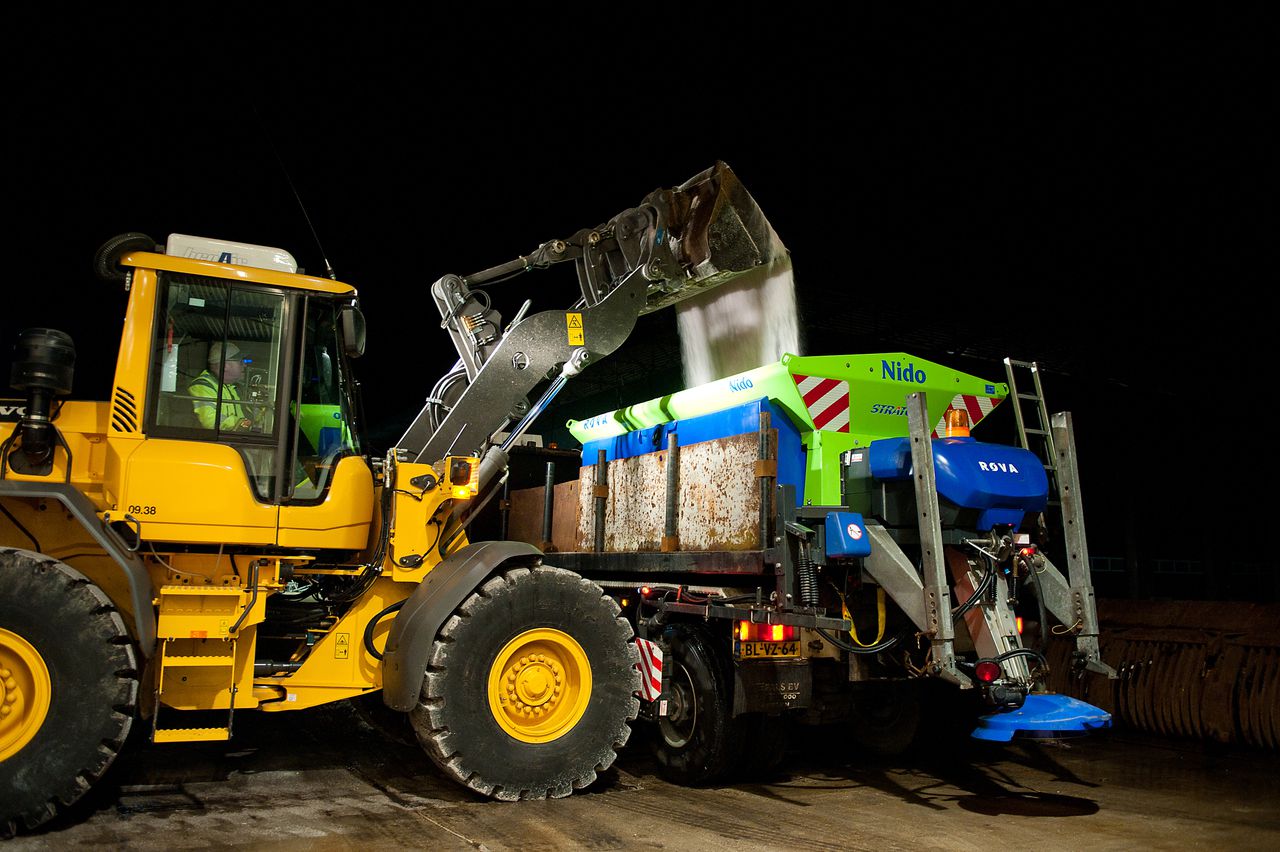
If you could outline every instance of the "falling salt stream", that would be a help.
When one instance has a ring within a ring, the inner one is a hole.
[[[784,353],[801,354],[799,328],[794,281],[790,256],[776,235],[771,231],[776,260],[743,275],[734,281],[678,303],[676,309],[686,389],[779,360]]]

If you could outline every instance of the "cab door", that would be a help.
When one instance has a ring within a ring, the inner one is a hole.
[[[281,546],[311,549],[361,550],[367,546],[374,513],[374,489],[372,472],[365,458],[356,417],[355,386],[341,333],[341,305],[330,297],[310,295],[303,302],[299,327],[300,345],[288,414],[290,430],[287,490],[282,496],[277,543]]]
[[[123,463],[121,503],[139,523],[145,540],[221,544],[274,544],[278,527],[280,474],[288,437],[281,411],[287,400],[278,392],[294,363],[288,341],[297,298],[286,291],[200,275],[162,271],[158,276],[145,438]]]

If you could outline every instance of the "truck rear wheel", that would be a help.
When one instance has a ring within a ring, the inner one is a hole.
[[[861,752],[880,757],[895,757],[907,751],[913,744],[920,726],[923,706],[921,685],[912,682],[859,683],[853,699],[853,710],[851,722],[851,739]]]
[[[71,805],[106,771],[123,744],[132,723],[138,692],[138,661],[125,625],[109,598],[85,576],[65,564],[32,552],[0,547],[0,792],[0,835],[11,835],[21,823],[32,829],[55,815],[57,805]]]
[[[419,741],[446,774],[477,792],[503,800],[563,797],[590,784],[616,759],[616,749],[626,743],[640,704],[633,694],[639,687],[638,657],[629,623],[619,616],[619,607],[594,584],[571,572],[547,566],[513,569],[488,581],[458,608],[441,630],[431,652],[419,704],[410,714]]]
[[[675,624],[664,634],[672,655],[667,692],[668,714],[659,718],[657,735],[654,739],[654,753],[662,775],[672,782],[684,785],[695,785],[714,781],[733,769],[736,756],[741,752],[745,737],[745,725],[732,717],[733,694],[727,662],[717,650],[713,638],[699,626]]]

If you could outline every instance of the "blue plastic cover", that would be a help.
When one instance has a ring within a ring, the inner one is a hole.
[[[805,473],[804,451],[799,432],[783,409],[775,405],[767,398],[761,398],[713,413],[669,422],[583,444],[583,465],[595,464],[600,450],[605,450],[607,462],[667,450],[667,435],[675,433],[680,447],[731,436],[758,432],[761,412],[768,411],[771,415],[771,424],[778,432],[777,483],[795,485],[796,505],[803,504]]]
[[[980,529],[989,529],[992,524],[1018,524],[1025,512],[1038,512],[1046,507],[1049,483],[1042,462],[1032,453],[1022,448],[977,442],[971,438],[943,438],[932,441],[938,493],[958,506],[985,510],[980,517]],[[913,476],[909,437],[874,440],[869,446],[869,467],[874,478],[882,480],[904,480]]]
[[[870,537],[867,533],[862,515],[858,513],[848,512],[828,512],[825,521],[825,548],[828,557],[850,557],[863,558],[871,555]]]
[[[1022,707],[1016,710],[991,714],[980,718],[978,726],[970,735],[974,738],[991,741],[1008,742],[1016,736],[1028,738],[1058,738],[1082,735],[1111,727],[1112,721],[1109,713],[1077,699],[1057,694],[1032,694],[1027,696]]]

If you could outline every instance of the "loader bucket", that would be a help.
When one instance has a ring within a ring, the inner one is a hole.
[[[716,287],[755,269],[787,258],[787,251],[757,204],[727,164],[718,161],[714,166],[673,189],[658,190],[646,197],[643,204],[652,204],[667,211],[669,238],[683,274],[650,287],[644,313],[655,311]]]

